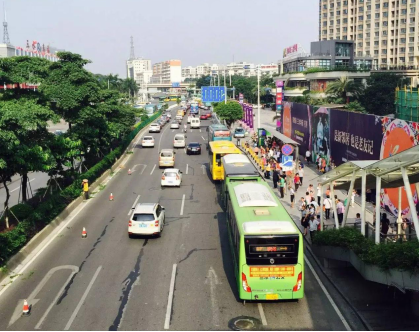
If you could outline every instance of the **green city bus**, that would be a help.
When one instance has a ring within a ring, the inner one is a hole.
[[[226,211],[230,242],[239,296],[240,300],[283,300],[304,298],[304,264],[303,241],[302,235],[287,212],[266,182],[232,181],[226,184],[227,190],[227,207]]]

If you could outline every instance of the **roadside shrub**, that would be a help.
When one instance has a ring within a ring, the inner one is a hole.
[[[314,239],[314,245],[321,245],[347,248],[351,250],[364,262],[368,264],[376,265],[383,270],[396,269],[413,273],[418,273],[419,269],[419,241],[413,241],[390,243],[385,243],[375,244],[374,241],[367,239],[356,229],[351,227],[344,227],[340,229],[332,229],[323,231],[317,233]]]
[[[22,221],[30,216],[34,209],[33,207],[27,204],[23,203],[22,204],[18,204],[11,207],[10,210],[12,212],[9,217],[11,219],[18,221],[18,222]]]

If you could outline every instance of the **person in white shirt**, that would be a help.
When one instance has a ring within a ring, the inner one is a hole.
[[[355,198],[356,194],[356,190],[353,190],[351,196],[351,207],[354,207]]]
[[[343,221],[344,212],[345,208],[343,203],[342,203],[340,199],[338,199],[337,202],[337,207],[336,205],[337,211],[337,215],[340,228]]]
[[[305,155],[308,166],[310,162],[311,152],[309,150],[307,150]]]
[[[329,195],[328,194],[324,200],[323,204],[325,209],[325,215],[326,219],[329,219],[330,215],[330,211],[332,206],[332,202]]]
[[[320,207],[321,205],[321,184],[319,183],[317,187],[317,202]]]
[[[294,205],[295,195],[295,191],[291,185],[289,185],[289,188],[288,186],[290,195],[291,206],[293,209]]]
[[[310,236],[311,238],[311,242],[313,242],[313,239],[318,229],[318,225],[320,224],[318,220],[315,215],[310,217],[309,226]]]

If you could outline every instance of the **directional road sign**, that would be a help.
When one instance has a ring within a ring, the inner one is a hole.
[[[201,89],[202,98],[202,102],[221,102],[225,100],[225,93],[226,95],[225,87],[221,86],[203,86]]]

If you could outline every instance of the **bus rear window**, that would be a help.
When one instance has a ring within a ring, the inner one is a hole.
[[[299,234],[293,235],[261,236],[244,236],[245,245],[246,259],[248,265],[297,265],[299,248]]]

